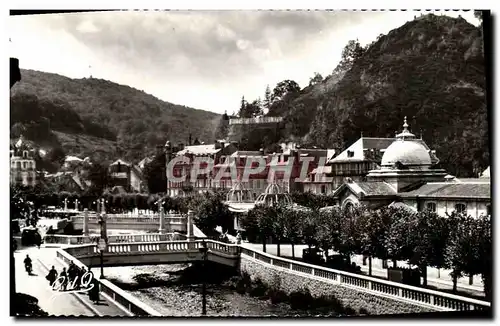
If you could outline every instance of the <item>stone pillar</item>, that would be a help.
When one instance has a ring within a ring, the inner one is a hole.
[[[166,233],[165,226],[165,219],[164,208],[162,207],[160,207],[159,219],[160,221],[159,229],[159,233],[162,234]]]
[[[84,210],[83,227],[83,234],[84,236],[88,236],[89,234],[89,224],[88,226],[89,220],[88,210],[86,207]]]
[[[187,240],[190,241],[194,240],[193,226],[194,212],[191,210],[189,210],[187,216],[187,228],[186,232],[187,236]]]
[[[64,203],[64,211],[67,211],[67,198],[65,198]]]

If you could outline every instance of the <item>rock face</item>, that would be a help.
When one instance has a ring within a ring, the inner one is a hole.
[[[253,278],[258,278],[268,286],[275,286],[288,294],[292,292],[307,288],[313,297],[318,297],[324,295],[334,295],[346,306],[358,311],[363,308],[371,315],[413,313],[434,312],[435,310],[375,295],[338,285],[309,278],[301,277],[297,275],[283,271],[279,271],[242,255],[241,258],[240,271],[248,274]]]
[[[453,175],[468,176],[489,166],[489,156],[488,117],[486,103],[485,63],[484,59],[482,30],[472,25],[462,18],[454,18],[429,14],[413,20],[379,38],[365,49],[363,55],[354,62],[352,67],[341,79],[330,76],[320,83],[302,90],[300,95],[287,109],[284,117],[287,133],[282,137],[289,138],[295,136],[302,137],[303,142],[323,147],[344,149],[358,139],[362,132],[365,137],[393,137],[404,116],[408,116],[408,122],[413,132],[420,137],[420,133],[431,148],[435,149],[444,169]]]

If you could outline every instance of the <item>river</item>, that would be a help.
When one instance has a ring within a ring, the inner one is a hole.
[[[192,317],[201,315],[202,306],[201,283],[195,279],[180,281],[188,268],[189,264],[174,265],[138,266],[105,268],[104,272],[107,279],[159,312],[165,316],[177,316]],[[207,284],[207,316],[236,316],[253,317],[276,316],[282,317],[287,316],[313,316],[321,314],[304,311],[294,310],[286,303],[273,304],[268,300],[264,300],[245,294],[240,294],[219,283],[219,284]],[[94,272],[99,273],[96,268]]]

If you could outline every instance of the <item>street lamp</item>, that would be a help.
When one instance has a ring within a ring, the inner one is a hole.
[[[98,244],[98,248],[100,252],[100,277],[98,278],[102,279],[104,278],[103,269],[103,254],[106,249],[105,230],[105,221],[103,217],[104,216],[100,216],[98,222],[100,226],[101,232],[101,236]]]
[[[75,210],[79,211],[78,210],[78,208],[79,200],[78,199],[75,199]]]
[[[202,248],[199,248],[199,250],[202,254],[202,272],[203,270],[202,277],[203,282],[202,285],[202,315],[206,315],[206,270],[205,272],[207,257],[208,249],[205,240],[203,240],[202,244]]]

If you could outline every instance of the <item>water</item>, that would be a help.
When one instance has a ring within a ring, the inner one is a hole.
[[[106,278],[165,316],[200,316],[202,309],[201,283],[195,281],[179,282],[180,277],[189,265],[162,265],[160,266],[142,266],[106,268],[105,272]],[[318,314],[312,312],[293,310],[287,303],[273,304],[268,300],[263,300],[244,294],[240,294],[220,284],[207,284],[207,316],[242,316],[251,317],[274,316],[312,316]]]

